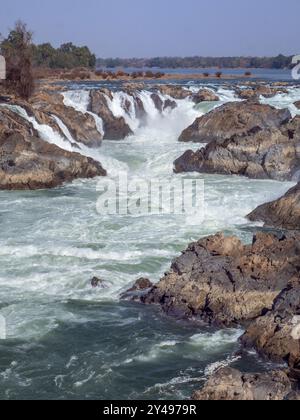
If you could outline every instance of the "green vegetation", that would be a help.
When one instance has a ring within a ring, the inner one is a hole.
[[[15,26],[10,32],[7,38],[2,41],[0,45],[1,54],[6,58],[6,80],[4,81],[4,85],[8,92],[16,95],[22,98],[27,99],[31,96],[34,90],[34,80],[32,66],[32,33],[27,28],[26,24],[20,21],[18,21]]]
[[[262,68],[279,69],[290,68],[291,66],[292,57],[290,56],[279,55],[276,57],[197,57],[161,57],[146,59],[139,59],[135,58],[123,59],[118,58],[100,59],[97,60],[97,67],[115,68],[117,67],[130,68],[170,68],[174,69],[179,68]]]
[[[38,45],[33,45],[33,59],[35,66],[51,68],[56,69],[72,69],[77,67],[94,68],[96,64],[96,57],[91,52],[87,46],[79,47],[70,42],[63,44],[58,48],[56,49],[49,43]]]

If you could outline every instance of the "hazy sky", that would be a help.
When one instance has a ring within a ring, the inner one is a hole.
[[[80,45],[86,44],[100,57],[138,57],[200,55],[218,56],[241,55],[262,55],[293,54],[300,53],[300,33],[299,28],[300,0],[252,0],[248,1],[234,0],[83,0],[0,0],[1,9],[0,16],[0,32],[4,35],[17,19],[25,20],[34,32],[35,43],[50,41],[56,46],[64,42],[71,41]]]

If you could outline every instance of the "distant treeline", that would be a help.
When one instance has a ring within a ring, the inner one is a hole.
[[[136,58],[124,59],[119,58],[97,59],[97,67],[110,68],[115,68],[119,67],[126,68],[170,68],[174,69],[179,68],[209,68],[213,67],[218,68],[259,68],[282,69],[291,67],[292,56],[279,55],[276,57],[196,57],[161,57],[146,59],[140,59]]]
[[[87,46],[79,47],[70,42],[68,43],[62,44],[59,48],[55,48],[49,43],[38,45],[32,45],[33,55],[33,65],[40,67],[47,67],[55,69],[72,69],[78,67],[94,68],[96,64],[96,56],[93,54],[91,52]]]

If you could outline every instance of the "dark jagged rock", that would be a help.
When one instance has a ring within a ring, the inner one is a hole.
[[[242,338],[242,342],[244,346],[254,348],[261,354],[277,361],[284,361],[288,363],[294,377],[300,380],[300,243],[298,240],[298,261],[295,265],[297,272],[290,281],[286,288],[283,290],[275,300],[273,306],[262,316],[257,319],[249,325],[246,332]]]
[[[205,385],[203,389],[194,393],[193,400],[223,400],[228,401],[232,400],[239,401],[268,401],[285,400],[293,398],[298,398],[300,394],[292,389],[292,384],[286,371],[272,371],[267,373],[249,374],[244,374],[235,369],[229,368],[222,368],[214,373]]]
[[[142,302],[149,304],[159,304],[167,314],[182,318],[200,319],[211,324],[229,326],[251,321],[272,308],[274,300],[288,284],[292,277],[299,276],[300,255],[299,250],[300,235],[290,235],[280,238],[270,234],[259,233],[254,237],[252,245],[243,245],[237,237],[226,237],[220,234],[203,239],[189,246],[185,252],[172,263],[171,270],[151,290],[146,296],[142,298]]]
[[[163,101],[157,93],[153,93],[151,96],[152,101],[153,101],[156,108],[159,112],[162,112],[163,110],[163,103],[164,105]]]
[[[90,110],[94,113],[102,118],[104,126],[104,139],[113,140],[122,140],[133,133],[123,117],[115,117],[109,108],[107,101],[107,97],[109,98],[111,94],[109,90],[108,92],[101,90],[92,90],[90,94],[91,101],[90,106]]]
[[[262,221],[268,226],[277,227],[285,229],[291,229],[300,230],[300,182],[295,187],[291,189],[281,198],[270,203],[265,204],[260,206],[251,213],[248,217],[251,221]]]
[[[175,101],[168,99],[167,98],[164,102],[163,107],[164,110],[169,109],[173,110],[177,108],[177,103]]]
[[[38,134],[34,129],[31,124],[18,115],[11,111],[4,108],[0,110],[0,189],[13,190],[52,188],[77,178],[89,178],[106,175],[106,171],[102,168],[101,164],[90,158],[85,157],[77,153],[65,151],[54,145],[40,139]]]
[[[132,288],[131,288],[127,291],[121,296],[121,299],[126,300],[136,301],[140,301],[140,300],[153,286],[152,282],[149,279],[145,278],[139,278],[135,283]]]
[[[297,107],[296,108],[300,109],[300,101],[297,101],[293,104]]]
[[[99,288],[97,287],[103,288],[105,287],[105,283],[104,280],[101,279],[97,277],[93,277],[91,281],[91,286],[94,288]]]
[[[195,103],[197,104],[203,102],[219,101],[220,99],[214,92],[208,89],[200,89],[197,93],[193,94],[192,98]]]
[[[283,110],[277,110],[268,105],[262,105],[258,103],[246,102],[238,102],[234,103],[229,103],[222,106],[197,119],[191,126],[184,130],[179,139],[179,141],[187,142],[190,141],[206,143],[217,141],[223,142],[229,139],[233,136],[239,136],[251,134],[254,131],[279,128],[291,119],[291,114],[287,109]]]
[[[162,100],[160,96],[156,93],[154,93],[151,95],[151,99],[152,99],[157,110],[161,113],[165,110],[168,109],[174,110],[177,106],[177,103],[174,101],[170,99]]]

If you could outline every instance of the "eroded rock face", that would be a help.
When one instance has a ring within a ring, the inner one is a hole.
[[[193,100],[196,104],[207,101],[208,102],[219,101],[220,99],[213,91],[206,89],[200,89],[197,93],[193,94],[192,98]]]
[[[205,385],[203,389],[194,393],[193,400],[203,400],[207,401],[211,400],[240,401],[276,401],[290,399],[292,392],[292,385],[290,379],[285,371],[274,371],[266,373],[252,374],[244,374],[235,369],[229,368],[222,368],[214,373]],[[296,391],[295,396],[299,395]]]
[[[291,113],[287,110],[277,110],[268,105],[262,105],[258,103],[246,102],[239,102],[235,103],[229,103],[222,106],[197,119],[191,126],[184,130],[178,141],[186,142],[191,141],[203,143],[208,143],[216,141],[224,142],[234,136],[249,135],[254,131],[279,128],[291,119]]]
[[[92,90],[90,94],[91,101],[90,106],[90,110],[94,113],[102,118],[104,126],[104,139],[113,140],[122,140],[133,133],[123,117],[115,117],[112,112],[109,108],[107,101],[107,97],[109,98],[111,94],[110,91],[98,90]]]
[[[195,152],[188,151],[174,162],[174,169],[176,173],[185,172],[215,173],[227,175],[239,175],[259,179],[273,179],[281,181],[293,180],[298,173],[300,168],[300,159],[297,149],[297,143],[293,140],[283,134],[281,130],[274,128],[273,129],[259,130],[254,129],[251,134],[243,135],[236,135],[226,140],[213,141],[203,148]]]
[[[38,134],[29,123],[12,111],[2,108],[0,111],[0,189],[13,190],[52,188],[77,178],[90,178],[106,175],[106,171],[102,168],[101,164],[91,159],[74,152],[67,152],[52,144],[47,143],[39,138]]]
[[[281,198],[270,203],[265,204],[260,206],[251,213],[248,217],[251,221],[262,221],[268,226],[277,227],[285,229],[291,229],[300,230],[300,182],[295,187],[291,189]]]
[[[300,262],[299,244],[300,236],[291,234],[280,238],[270,234],[259,233],[254,237],[252,245],[243,245],[237,237],[225,237],[222,233],[201,240],[189,246],[185,252],[173,262],[170,272],[163,277],[142,300],[145,304],[159,304],[167,314],[182,318],[200,319],[208,323],[223,326],[230,326],[244,323],[257,318],[267,310],[271,310],[274,300],[287,285],[291,279],[300,275],[298,270]]]
[[[95,120],[91,114],[80,112],[71,107],[65,106],[63,96],[59,94],[53,94],[41,93],[32,98],[31,103],[32,107],[31,112],[39,123],[49,125],[57,131],[60,131],[61,136],[64,136],[53,117],[54,116],[58,117],[68,129],[73,138],[78,142],[82,143],[90,147],[99,147],[102,142],[102,135],[98,130]]]
[[[298,272],[276,299],[272,307],[264,316],[260,317],[249,325],[246,332],[242,338],[242,342],[244,346],[254,348],[260,353],[274,360],[288,362],[294,377],[300,380],[300,266],[298,262]],[[298,253],[300,256],[300,242],[298,242]]]

